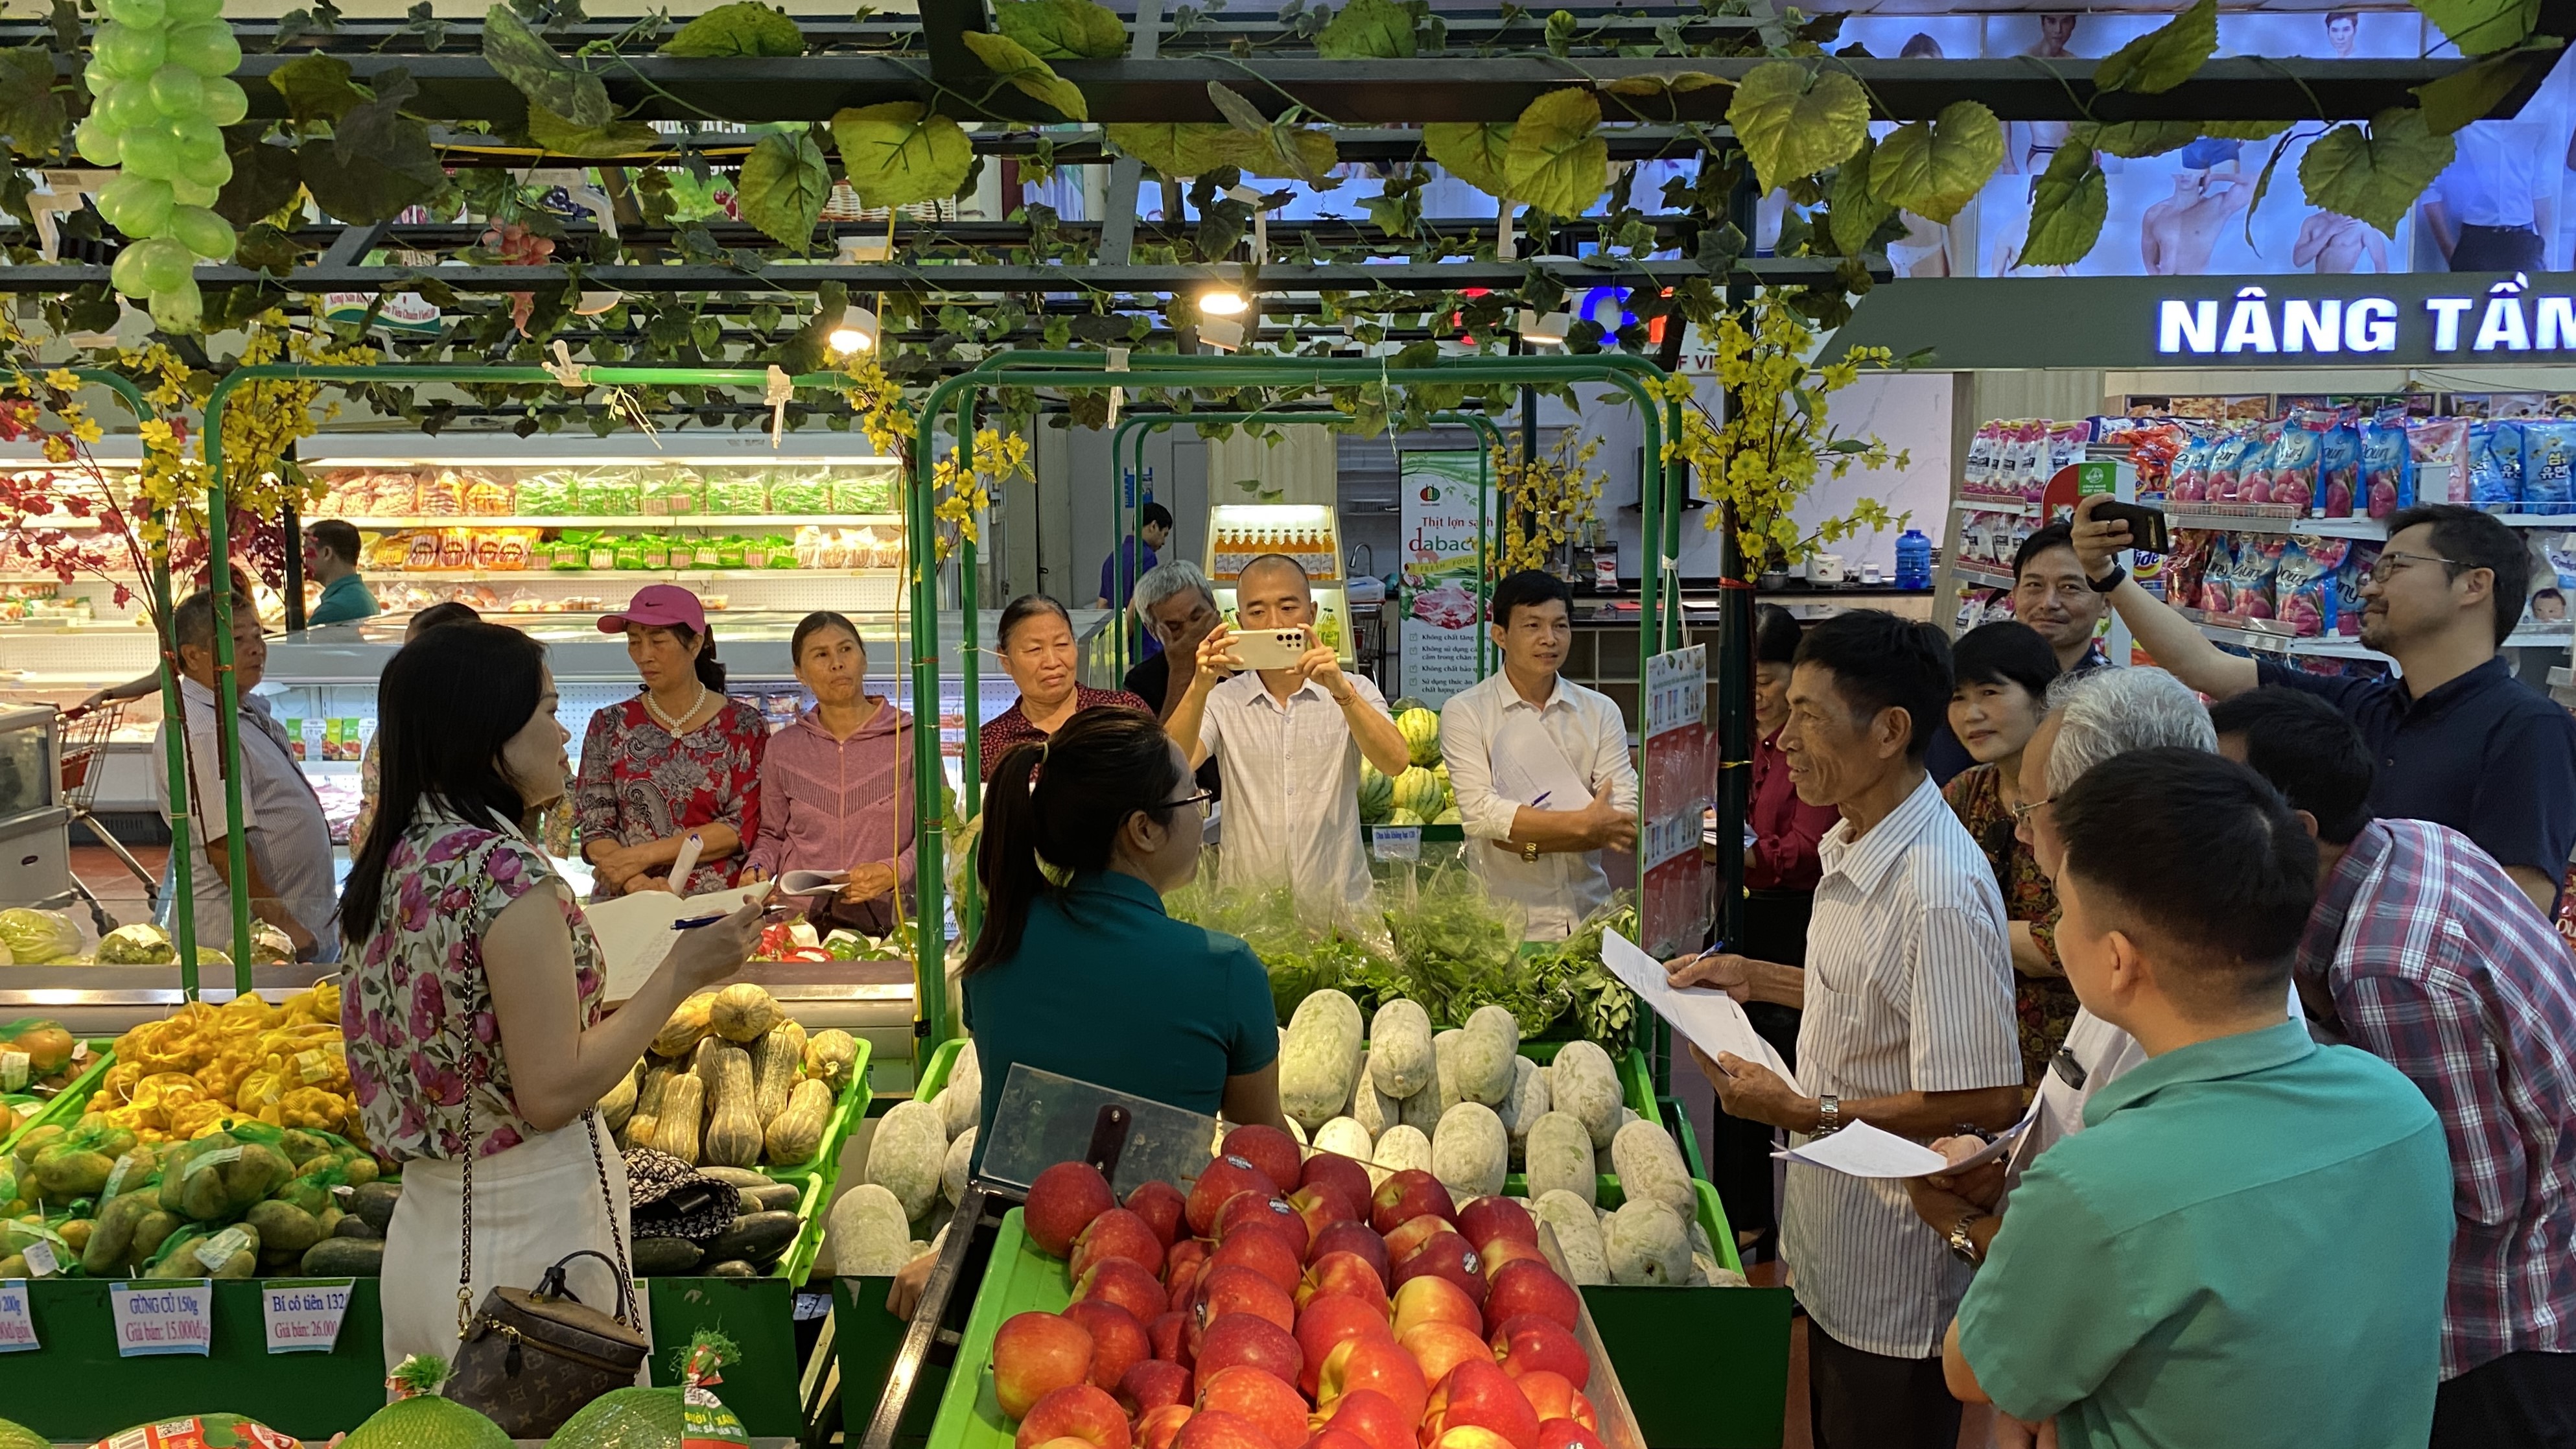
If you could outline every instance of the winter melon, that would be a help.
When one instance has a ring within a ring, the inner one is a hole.
[[[1417,707],[1404,710],[1395,717],[1395,723],[1407,746],[1410,758],[1416,766],[1426,768],[1441,762],[1440,717],[1428,708]]]

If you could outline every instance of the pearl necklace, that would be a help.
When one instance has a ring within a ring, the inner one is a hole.
[[[707,696],[706,686],[701,681],[692,705],[677,718],[666,716],[657,706],[649,690],[644,693],[643,702],[649,715],[669,733],[676,738],[682,733],[681,724],[694,716],[703,705]]]

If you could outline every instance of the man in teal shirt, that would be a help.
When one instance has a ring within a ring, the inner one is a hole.
[[[358,574],[358,563],[362,547],[357,528],[341,519],[319,520],[305,530],[307,575],[323,586],[318,602],[307,617],[307,627],[353,622],[375,616],[382,610]]]
[[[2200,751],[2156,749],[2112,757],[2049,803],[2066,852],[2057,883],[2063,916],[2057,939],[2068,977],[2087,1009],[2133,1035],[2150,1058],[2095,1093],[2084,1108],[2086,1131],[2054,1145],[2028,1169],[1948,1336],[1944,1367],[1954,1393],[2031,1425],[2054,1418],[2062,1449],[2188,1446],[2421,1449],[2429,1435],[2440,1368],[2440,1329],[2452,1225],[2447,1154],[2439,1118],[2408,1079],[2366,1052],[2311,1042],[2304,1023],[2280,1019],[2292,954],[2314,899],[2314,841],[2272,787],[2240,764]]]

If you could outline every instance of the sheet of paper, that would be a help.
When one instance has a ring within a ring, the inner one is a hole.
[[[1774,1157],[1823,1167],[1857,1177],[1895,1179],[1916,1177],[1952,1169],[1946,1158],[1930,1148],[1857,1121],[1837,1131],[1782,1152],[1773,1153]]]
[[[628,1000],[665,958],[673,938],[672,923],[680,919],[711,914],[731,914],[767,884],[729,889],[686,898],[664,890],[641,891],[612,900],[583,905],[583,911],[601,948],[607,978],[605,996],[610,1003]]]
[[[1561,749],[1534,718],[1517,712],[1507,715],[1489,742],[1489,756],[1495,792],[1504,798],[1550,810],[1578,810],[1589,804],[1593,794],[1582,775],[1566,760]]]
[[[703,851],[703,839],[693,832],[685,838],[668,874],[668,878],[677,888],[685,886]]]
[[[813,871],[790,871],[778,878],[778,895],[801,897],[835,892],[848,882],[850,873],[845,870],[833,872]]]
[[[1725,1052],[1760,1063],[1783,1078],[1794,1091],[1804,1091],[1778,1051],[1754,1029],[1742,1006],[1723,991],[1698,987],[1676,989],[1669,986],[1663,964],[1614,931],[1603,932],[1603,964],[1647,1005],[1711,1058]]]

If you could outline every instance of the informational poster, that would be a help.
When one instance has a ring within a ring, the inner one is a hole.
[[[1433,708],[1477,682],[1478,632],[1484,624],[1479,546],[1484,524],[1479,478],[1481,455],[1471,450],[1402,452],[1399,477],[1401,565],[1399,582],[1401,691]]]
[[[1660,959],[1700,947],[1711,922],[1710,872],[1701,847],[1705,813],[1713,803],[1712,743],[1706,720],[1708,677],[1705,645],[1653,655],[1647,665],[1641,794],[1641,862],[1644,868],[1643,899],[1640,906],[1642,947]]]

